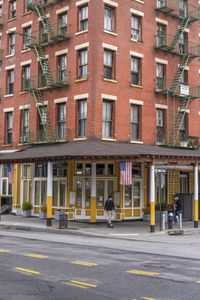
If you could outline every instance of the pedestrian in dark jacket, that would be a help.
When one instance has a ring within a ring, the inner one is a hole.
[[[105,203],[105,207],[104,208],[107,214],[108,222],[108,227],[109,227],[113,228],[112,221],[113,213],[114,209],[115,211],[114,202],[111,195],[110,195],[106,201]]]

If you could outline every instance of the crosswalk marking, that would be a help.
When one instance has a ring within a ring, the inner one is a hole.
[[[7,253],[12,252],[10,250],[2,249],[0,249],[0,253]]]
[[[23,268],[17,267],[14,269],[19,272],[21,272],[27,274],[28,273],[29,274],[38,275],[41,273],[36,271],[35,271]]]
[[[73,261],[70,263],[74,264],[78,264],[79,265],[92,267],[95,266],[99,265],[94,263],[82,261]]]
[[[130,270],[126,272],[133,274],[140,275],[150,276],[159,275],[160,273],[155,272],[151,272],[139,270]]]
[[[47,256],[41,255],[33,253],[25,253],[24,256],[35,258],[42,259],[46,259],[49,257]]]

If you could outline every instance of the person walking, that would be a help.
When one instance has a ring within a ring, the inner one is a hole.
[[[109,196],[105,203],[105,207],[104,208],[107,214],[108,222],[108,227],[113,228],[112,220],[113,214],[114,209],[115,211],[114,203],[113,199],[111,195],[109,195]]]

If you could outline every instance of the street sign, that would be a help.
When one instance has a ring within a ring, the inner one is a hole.
[[[167,173],[167,169],[165,168],[155,168],[155,173],[162,174],[166,174]]]

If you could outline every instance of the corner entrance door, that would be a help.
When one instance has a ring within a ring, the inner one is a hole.
[[[124,204],[125,210],[125,219],[127,219],[140,218],[142,215],[142,179],[134,179],[132,186],[125,186],[125,200]]]
[[[90,218],[90,214],[89,212],[90,206],[91,188],[91,180],[89,179],[85,179],[85,178],[83,179],[76,179],[75,182],[76,199],[75,206],[75,219],[77,219]]]

